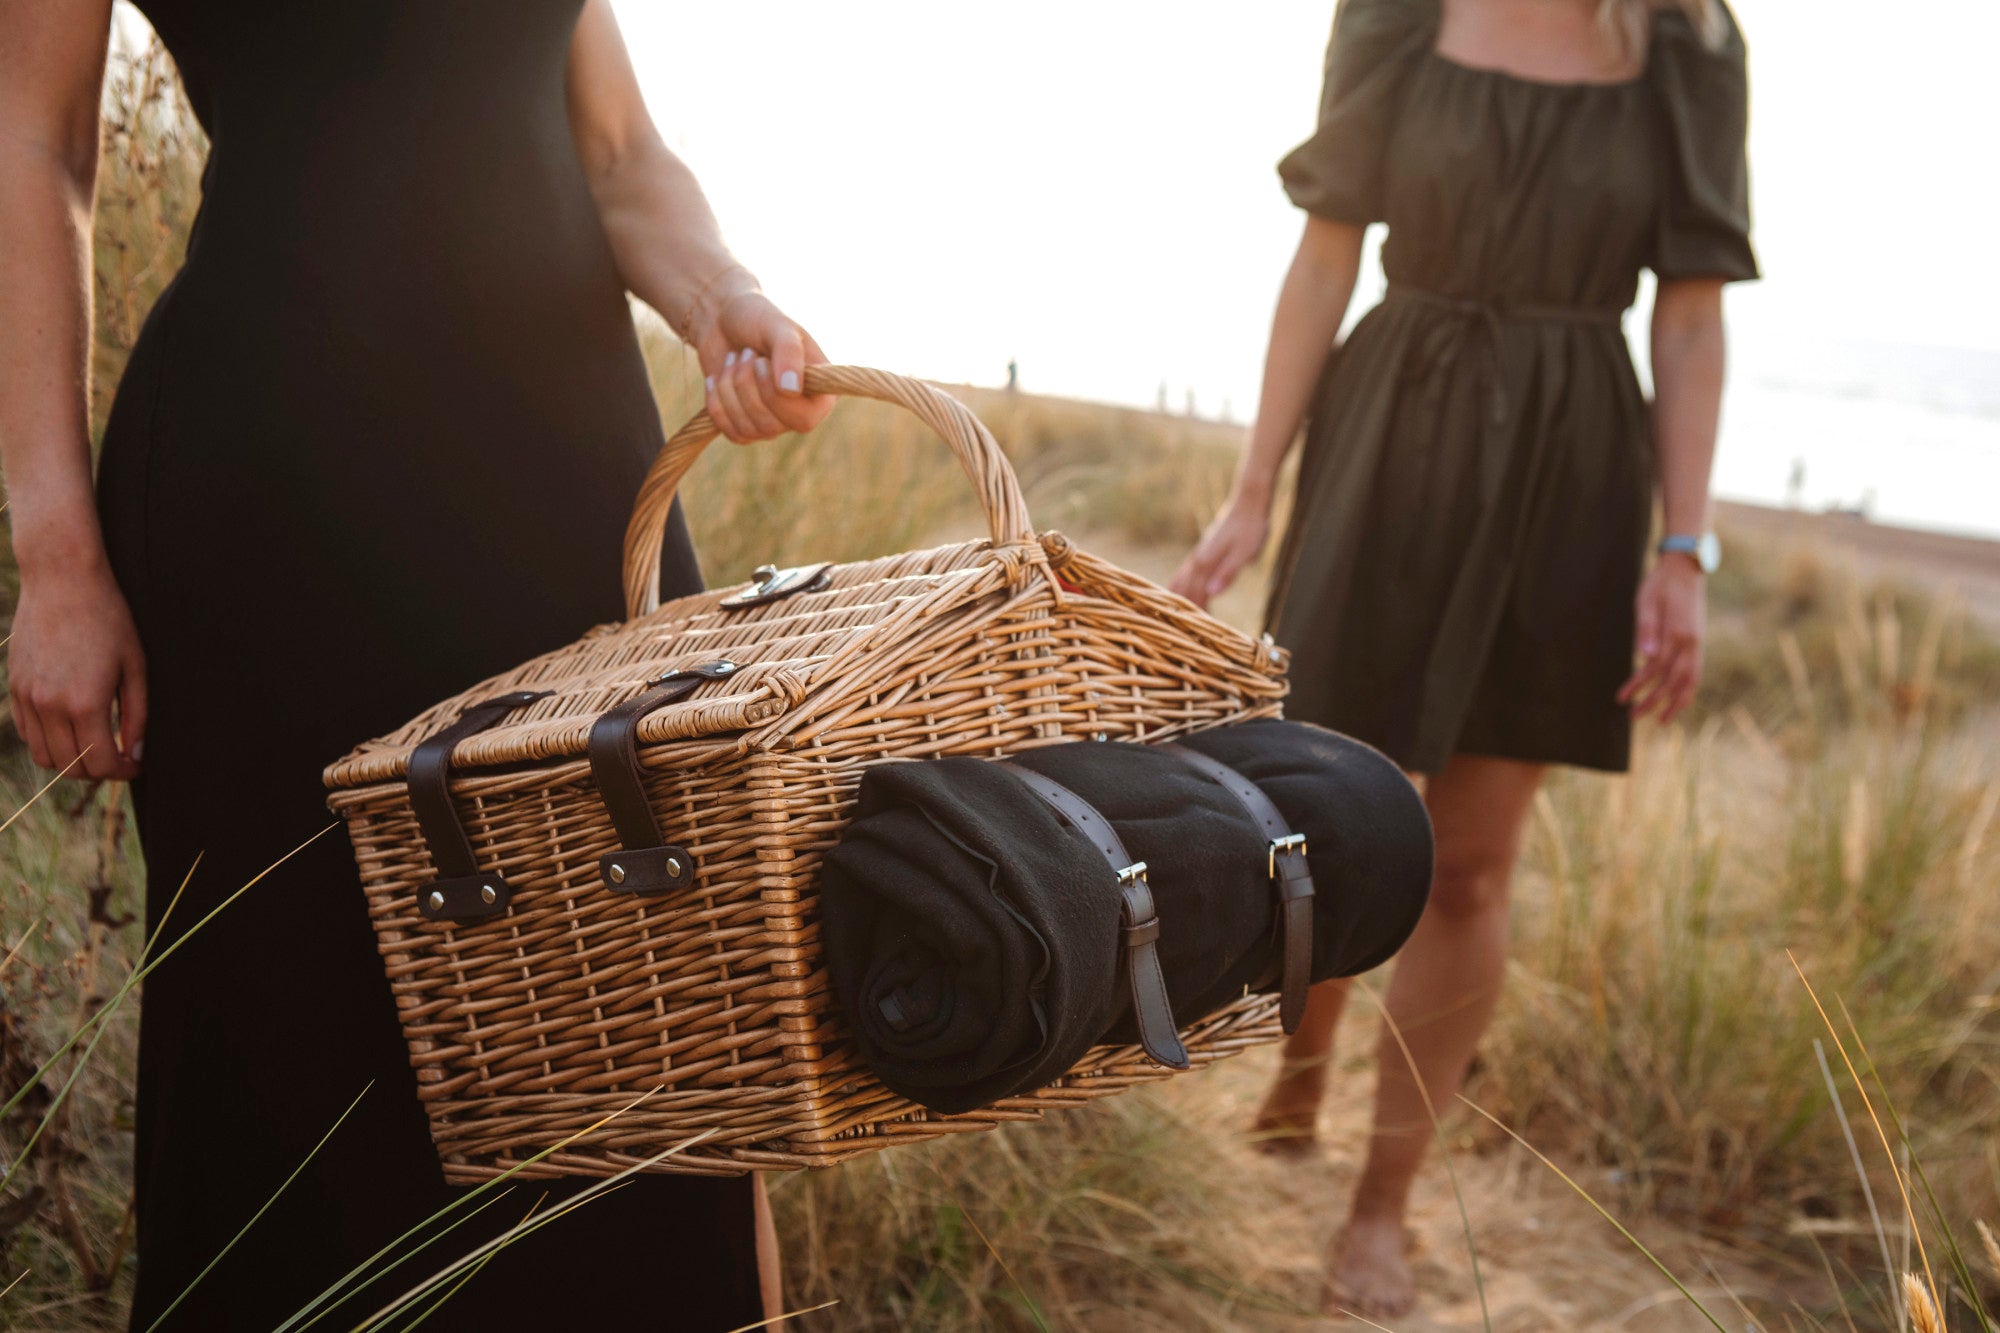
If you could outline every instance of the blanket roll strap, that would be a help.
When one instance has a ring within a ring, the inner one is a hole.
[[[621,849],[600,857],[600,875],[606,887],[618,892],[657,894],[692,883],[694,862],[685,849],[667,844],[645,791],[639,758],[637,731],[641,719],[660,708],[684,698],[705,682],[726,678],[737,670],[733,662],[722,660],[667,674],[649,682],[645,691],[594,720],[588,739],[588,757],[601,797],[622,843]]]
[[[1186,762],[1235,797],[1259,825],[1269,843],[1267,871],[1278,897],[1277,921],[1281,940],[1281,1021],[1285,1034],[1296,1032],[1307,1004],[1313,959],[1315,886],[1309,868],[1305,836],[1293,831],[1276,806],[1255,783],[1219,760],[1183,745],[1167,742],[1153,747]]]
[[[502,875],[480,873],[470,838],[449,793],[450,754],[461,740],[491,727],[515,711],[549,695],[548,691],[522,691],[502,695],[468,706],[453,723],[427,738],[412,751],[406,768],[410,802],[438,877],[418,891],[418,908],[426,919],[468,923],[504,913],[511,898],[511,889]]]
[[[1049,804],[1065,822],[1082,834],[1104,855],[1121,887],[1122,959],[1130,988],[1132,1008],[1143,1051],[1160,1066],[1178,1070],[1191,1068],[1191,1061],[1177,1031],[1156,948],[1160,930],[1145,863],[1133,861],[1111,823],[1089,803],[1053,779],[1016,764],[1000,760],[999,764]]]

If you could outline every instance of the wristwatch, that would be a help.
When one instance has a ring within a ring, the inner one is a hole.
[[[1720,544],[1716,534],[1710,532],[1698,536],[1683,534],[1669,534],[1660,540],[1657,550],[1662,555],[1679,553],[1688,556],[1704,574],[1713,574],[1719,565],[1721,554]]]

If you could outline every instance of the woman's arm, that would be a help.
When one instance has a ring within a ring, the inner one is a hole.
[[[1699,535],[1709,530],[1710,482],[1725,371],[1726,352],[1721,280],[1687,279],[1661,282],[1657,290],[1651,326],[1651,355],[1654,385],[1654,426],[1664,529],[1669,534]],[[1705,576],[1692,558],[1672,554],[1657,560],[1641,584],[1637,604],[1637,669],[1619,693],[1619,701],[1630,704],[1636,717],[1656,711],[1662,721],[1670,720],[1691,703],[1700,680],[1705,629]]]
[[[132,618],[110,570],[95,510],[91,473],[88,388],[92,216],[98,146],[98,108],[110,26],[110,0],[0,0],[0,328],[8,332],[0,358],[0,465],[5,465],[10,529],[22,583],[9,644],[8,681],[15,722],[37,763],[64,770],[76,764],[96,779],[135,777],[145,721],[144,661]]]
[[[1267,539],[1276,480],[1308,408],[1309,398],[1350,303],[1358,274],[1364,228],[1311,215],[1280,291],[1268,346],[1257,418],[1228,500],[1172,580],[1170,588],[1202,606],[1224,591],[1261,551]]]
[[[831,410],[831,397],[802,395],[803,367],[827,360],[808,334],[763,296],[753,275],[732,256],[697,180],[661,139],[646,107],[608,0],[588,0],[575,29],[567,70],[570,126],[624,285],[665,317],[678,335],[697,350],[707,383],[707,410],[723,432],[740,443],[811,428]]]

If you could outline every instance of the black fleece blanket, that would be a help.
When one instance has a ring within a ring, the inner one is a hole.
[[[938,1111],[961,1112],[1052,1082],[1095,1044],[1136,1040],[1119,974],[1120,890],[1103,855],[1013,775],[982,760],[962,758],[882,765],[864,778],[854,819],[828,857],[820,880],[823,930],[832,985],[864,1059],[891,1090]],[[1177,1022],[1185,1027],[1276,972],[1275,908],[1263,835],[1235,798],[1178,758],[1142,745],[1086,742],[1044,748],[1013,757],[1076,792],[1112,822],[1134,859],[1145,860],[1161,926],[1157,950]],[[1428,889],[1431,847],[1428,823],[1416,793],[1391,762],[1359,743],[1307,724],[1257,721],[1181,739],[1257,781],[1307,843],[1316,884],[1314,979],[1363,971],[1391,955],[1413,928]]]

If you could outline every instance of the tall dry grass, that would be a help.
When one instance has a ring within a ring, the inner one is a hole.
[[[1793,1293],[1806,1326],[1896,1328],[1897,1186],[1883,1154],[1864,1142],[1862,1157],[1895,1251],[1884,1265],[1813,1042],[1827,1038],[1785,955],[1794,954],[1821,992],[1845,1002],[1952,1226],[2000,1218],[2000,761],[2000,648],[1946,598],[1860,581],[1811,547],[1753,552],[1740,542],[1715,587],[1711,683],[1691,724],[1644,736],[1632,778],[1557,777],[1539,806],[1523,877],[1514,985],[1470,1093],[1553,1155],[1595,1164],[1622,1210],[1683,1220],[1766,1256],[1827,1254],[1827,1274]],[[1274,1279],[1250,1248],[1272,1234],[1270,1198],[1183,1084],[986,1135],[945,1141],[778,1184],[796,1302],[841,1301],[814,1328],[1269,1328],[1296,1317],[1312,1292]],[[853,402],[813,442],[713,448],[689,481],[690,518],[712,580],[736,581],[758,562],[855,558],[977,523],[943,446],[888,408]],[[62,787],[0,838],[0,1103],[137,954],[137,875],[115,792]],[[116,1327],[126,1273],[132,1013],[118,1017],[57,1133],[0,1192],[0,1288],[0,1324],[45,1329]],[[1206,423],[983,390],[964,391],[1018,463],[1038,520],[1082,535],[1166,551],[1186,545],[1224,492],[1241,432]],[[157,50],[128,55],[112,77],[97,249],[99,411],[146,310],[177,262],[198,174],[199,143]],[[695,407],[693,365],[656,325],[645,344],[669,427]],[[0,817],[24,804],[38,781],[17,753],[0,755]],[[1499,1151],[1463,1122],[1453,1142]],[[1850,1118],[1861,1114],[1851,1082],[1835,1082]],[[2000,1285],[2000,1252],[1971,1280]],[[1225,1066],[1192,1087],[1251,1076]],[[19,1139],[20,1120],[0,1127],[0,1150]],[[1947,1284],[1940,1317],[1963,1317]]]

